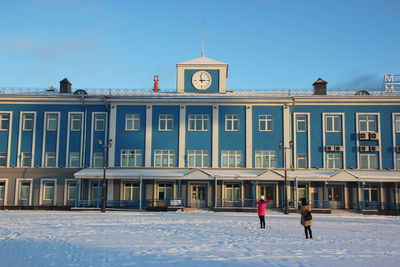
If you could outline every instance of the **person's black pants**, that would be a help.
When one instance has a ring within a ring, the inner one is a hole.
[[[265,228],[265,216],[260,216],[259,214],[260,224],[261,228]]]
[[[311,226],[304,226],[305,234],[307,240],[309,236],[311,239],[312,237],[312,233]]]

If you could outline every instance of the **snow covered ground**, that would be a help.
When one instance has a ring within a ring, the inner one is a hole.
[[[299,223],[299,215],[293,214],[268,213],[267,218],[268,229],[264,230],[258,228],[258,218],[256,214],[242,213],[222,213],[204,212],[200,213],[164,212],[97,212],[21,211],[0,211],[0,266],[192,266],[340,266],[400,266],[400,218],[388,216],[338,215],[325,215],[313,214],[314,224],[313,228],[314,240],[305,240],[303,228]]]

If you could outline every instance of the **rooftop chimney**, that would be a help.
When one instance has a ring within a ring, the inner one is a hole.
[[[153,90],[154,92],[158,92],[160,90],[159,87],[158,80],[159,82],[158,75],[154,75],[154,80],[153,78],[154,83]]]
[[[313,84],[313,94],[316,95],[327,95],[327,82],[324,80],[320,78],[318,78]]]
[[[71,88],[72,84],[69,82],[67,78],[64,78],[64,79],[60,81],[60,93],[72,93]]]

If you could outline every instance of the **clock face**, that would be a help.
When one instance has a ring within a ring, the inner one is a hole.
[[[204,90],[208,89],[211,85],[212,81],[211,75],[207,72],[205,71],[198,71],[194,73],[192,77],[192,83],[195,88],[199,90]]]

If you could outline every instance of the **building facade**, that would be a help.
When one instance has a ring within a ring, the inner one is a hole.
[[[231,91],[226,88],[228,65],[205,57],[201,57],[177,64],[177,87],[175,92],[135,91],[73,91],[67,78],[60,82],[60,89],[34,92],[3,90],[0,97],[0,208],[34,208],[61,209],[73,207],[100,207],[105,191],[107,207],[146,209],[165,209],[169,207],[207,208],[216,210],[252,208],[254,200],[263,195],[272,200],[269,207],[282,208],[296,208],[300,199],[306,198],[315,209],[398,210],[400,201],[400,95],[395,92],[328,92],[325,80],[318,79],[310,92],[281,92],[259,91],[255,92]]]

